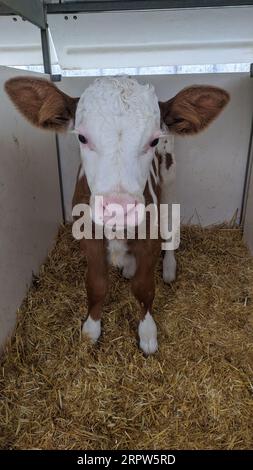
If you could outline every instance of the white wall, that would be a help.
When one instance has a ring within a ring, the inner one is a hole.
[[[184,222],[201,223],[205,225],[216,223],[231,219],[237,208],[240,212],[248,148],[251,118],[253,110],[253,93],[251,80],[248,74],[212,74],[190,75],[183,75],[153,76],[137,77],[142,82],[150,82],[154,84],[160,100],[165,100],[171,97],[184,87],[193,84],[209,84],[223,87],[231,93],[231,101],[226,109],[212,125],[204,132],[197,136],[185,138],[176,138],[177,182],[177,193],[181,208],[182,217]],[[60,136],[61,158],[63,171],[64,197],[68,219],[70,219],[71,209],[71,202],[79,160],[79,153],[77,141],[74,135]],[[73,96],[79,96],[93,79],[85,77],[65,78],[59,85],[63,90]]]
[[[16,318],[16,311],[22,302],[32,278],[32,272],[37,273],[40,265],[45,259],[49,250],[52,246],[61,220],[61,209],[55,140],[55,136],[32,127],[16,110],[5,93],[3,87],[4,83],[7,79],[16,75],[21,75],[25,73],[0,66],[0,92],[1,96],[0,115],[1,124],[0,129],[0,348],[14,327]]]

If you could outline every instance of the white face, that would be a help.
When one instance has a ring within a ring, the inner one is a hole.
[[[105,209],[106,204],[120,204],[125,208],[126,204],[137,204],[143,201],[143,194],[149,173],[150,167],[155,151],[155,146],[150,146],[162,133],[160,127],[160,111],[158,101],[153,87],[149,85],[141,85],[135,80],[125,77],[98,79],[84,91],[79,101],[76,113],[75,131],[79,136],[80,144],[82,165],[91,193],[90,205],[94,211],[94,196],[103,196]],[[93,213],[94,222],[99,222]]]

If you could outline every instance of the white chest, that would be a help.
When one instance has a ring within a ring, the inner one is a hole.
[[[115,240],[117,239],[108,241],[107,252],[108,250],[108,263],[112,265],[119,268],[123,268],[124,266],[124,260],[127,253],[127,244],[126,240]]]

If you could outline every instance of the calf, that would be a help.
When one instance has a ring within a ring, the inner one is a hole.
[[[136,218],[136,208],[143,204],[171,204],[173,200],[173,183],[175,176],[174,135],[186,135],[198,133],[214,120],[229,100],[229,94],[221,89],[209,86],[192,86],[181,91],[173,98],[165,102],[158,102],[153,86],[139,84],[136,80],[125,77],[104,78],[98,79],[85,90],[79,99],[69,97],[47,80],[25,77],[12,78],[6,82],[6,91],[21,113],[33,124],[41,128],[57,131],[71,130],[75,132],[80,142],[81,165],[78,173],[73,201],[73,206],[82,203],[89,204],[93,226],[110,224],[110,207],[113,206],[116,219],[123,215],[123,224],[124,234],[128,225],[135,228],[142,222]],[[101,317],[104,300],[108,289],[108,264],[112,264],[120,268],[125,278],[132,278],[132,290],[140,306],[140,318],[138,331],[141,349],[148,355],[157,351],[157,329],[152,314],[152,308],[155,292],[154,272],[161,250],[161,236],[154,240],[148,231],[146,239],[129,238],[108,240],[105,236],[100,239],[84,239],[80,242],[88,260],[86,284],[88,300],[88,314],[82,330],[95,343],[101,334]],[[176,275],[176,264],[174,252],[170,250],[165,252],[163,260],[163,280],[168,283],[172,282]],[[103,196],[102,202],[96,207],[96,196]],[[160,225],[169,223],[165,219],[159,218]]]

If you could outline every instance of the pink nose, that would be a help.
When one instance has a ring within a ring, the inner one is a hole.
[[[129,195],[111,195],[109,196],[104,196],[103,199],[103,205],[105,216],[106,216],[107,209],[111,211],[112,207],[117,213],[117,205],[118,207],[118,212],[122,213],[122,209],[125,216],[126,215],[134,209],[138,203],[138,201],[133,197]]]
[[[127,194],[113,194],[108,196],[103,196],[103,222],[113,226],[115,222],[120,226],[132,225],[136,225],[138,220],[138,216],[136,212],[136,209],[139,202],[133,197]]]

